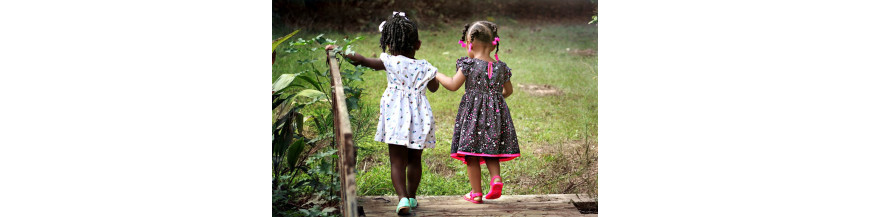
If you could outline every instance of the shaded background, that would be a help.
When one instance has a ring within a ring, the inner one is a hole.
[[[488,17],[502,17],[523,22],[539,22],[543,23],[562,22],[584,23],[589,21],[591,16],[597,14],[597,0],[564,1],[556,0],[525,1],[513,0],[496,1],[492,0],[473,0],[469,1],[445,0],[432,0],[428,1],[414,0],[401,1],[391,0],[375,0],[371,1],[355,0],[273,0],[272,17],[273,28],[281,29],[290,28],[301,28],[307,30],[323,30],[364,31],[374,29],[393,11],[402,11],[417,22],[421,29],[429,29],[447,26],[463,26],[469,19],[478,20]]]

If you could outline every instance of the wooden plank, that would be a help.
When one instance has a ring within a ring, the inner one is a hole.
[[[332,90],[332,102],[334,118],[334,126],[335,140],[339,155],[339,170],[341,185],[341,211],[344,216],[359,216],[357,207],[358,201],[356,196],[355,175],[354,169],[355,169],[356,158],[354,152],[351,128],[345,100],[339,65],[334,51],[327,51],[327,61],[332,79],[331,78]]]
[[[585,195],[571,194],[552,194],[548,195],[504,195],[500,198],[495,200],[486,200],[481,204],[473,204],[462,199],[461,195],[449,196],[422,196],[417,198],[419,207],[412,211],[412,216],[543,216],[597,216],[597,214],[582,214],[569,201],[590,202],[595,201]],[[360,203],[364,208],[364,215],[369,216],[391,216],[396,215],[395,210],[398,200],[397,196],[368,196],[360,198]]]

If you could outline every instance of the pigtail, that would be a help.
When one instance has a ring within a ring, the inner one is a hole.
[[[485,22],[485,24],[489,27],[492,34],[492,36],[493,40],[497,38],[499,38],[498,33],[498,26],[495,24],[491,22]],[[500,42],[500,40],[497,40],[495,44],[496,48],[495,55],[496,59],[498,59],[498,54]]]
[[[472,25],[468,24],[465,24],[460,41],[465,41],[466,39],[467,34],[470,26]]]
[[[494,37],[495,38],[499,38],[498,33],[498,29],[497,25],[493,24],[492,29]],[[500,43],[500,39],[496,41],[496,49],[495,56],[498,61],[498,54]]]

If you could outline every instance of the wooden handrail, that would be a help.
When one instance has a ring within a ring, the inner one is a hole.
[[[334,116],[334,123],[335,143],[338,151],[339,161],[339,169],[341,189],[341,210],[344,216],[350,216],[354,217],[359,216],[355,180],[355,169],[356,157],[354,151],[353,139],[348,112],[345,100],[346,98],[339,68],[339,63],[334,50],[327,50],[327,61],[331,76],[332,94],[332,109]]]

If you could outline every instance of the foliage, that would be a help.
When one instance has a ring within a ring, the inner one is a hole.
[[[273,157],[273,216],[319,216],[338,215],[337,208],[340,199],[339,195],[340,187],[339,176],[336,170],[337,152],[334,143],[331,98],[326,92],[331,91],[330,77],[324,58],[323,46],[327,44],[336,44],[337,41],[326,38],[320,35],[307,40],[300,38],[296,40],[287,40],[299,30],[292,33],[273,42],[273,52],[278,49],[283,54],[291,54],[296,60],[292,66],[284,68],[273,68]],[[341,74],[347,98],[348,109],[351,114],[352,126],[368,126],[370,119],[356,119],[353,114],[358,114],[363,105],[359,101],[363,91],[359,84],[361,77],[368,68],[349,65]],[[351,40],[343,39],[344,45],[339,46],[338,51],[351,52],[351,44],[361,37]],[[286,45],[281,45],[280,41],[287,41]],[[278,61],[281,66],[285,61]]]

